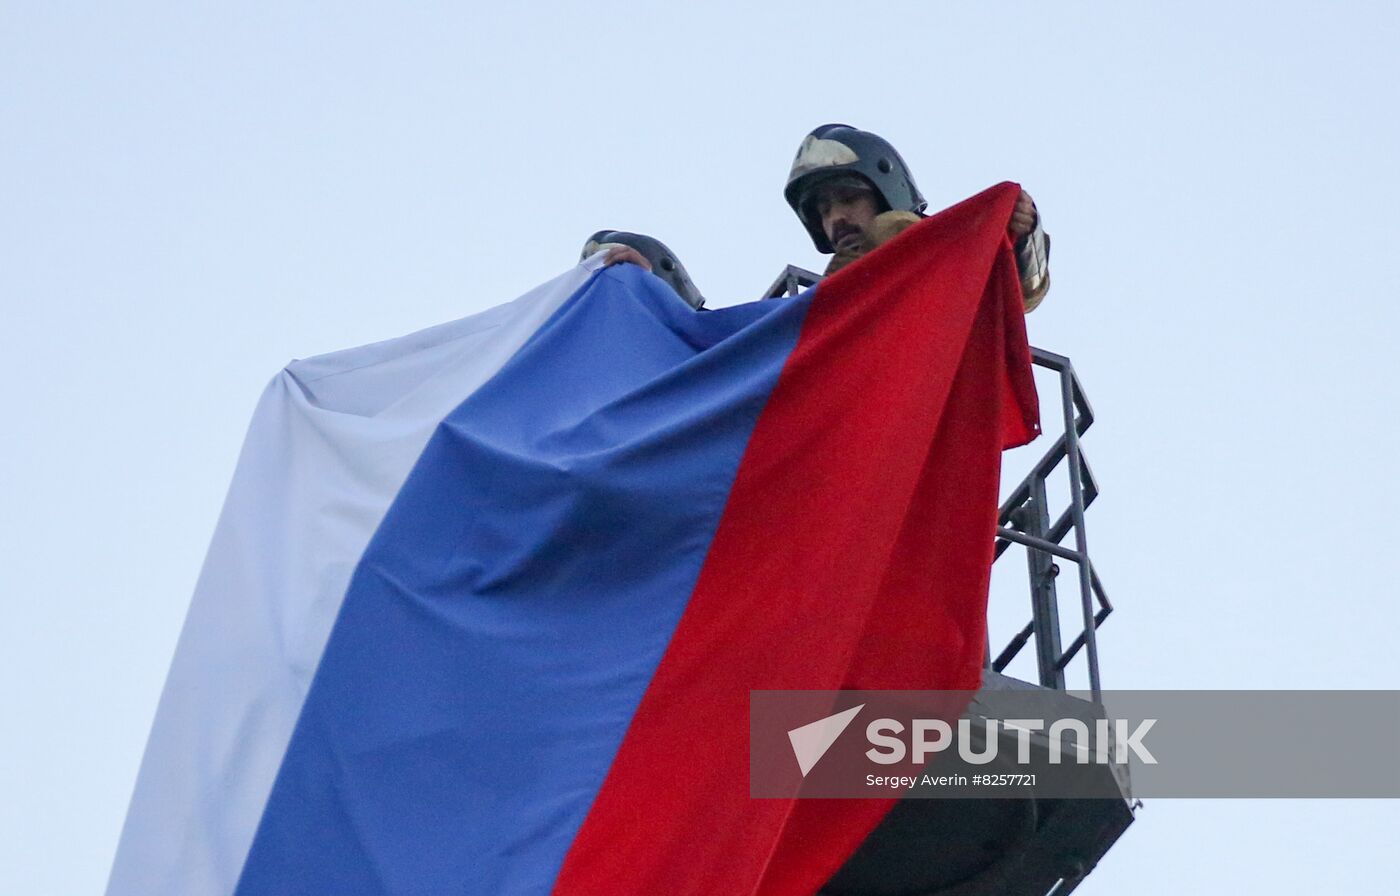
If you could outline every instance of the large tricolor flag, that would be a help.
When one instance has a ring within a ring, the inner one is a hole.
[[[271,382],[257,409],[182,633],[150,738],[109,884],[108,896],[260,896],[264,894],[811,894],[839,867],[888,809],[889,801],[750,800],[747,741],[750,689],[975,688],[979,682],[1001,449],[1029,440],[1038,426],[1017,274],[1005,230],[1019,188],[1004,183],[927,220],[802,296],[695,313],[658,279],[629,264],[601,269],[598,256],[505,306],[399,339],[292,363]]]

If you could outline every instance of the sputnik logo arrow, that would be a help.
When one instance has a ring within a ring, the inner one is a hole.
[[[862,704],[788,731],[788,736],[804,778],[808,773],[829,749],[840,735],[866,704]]]

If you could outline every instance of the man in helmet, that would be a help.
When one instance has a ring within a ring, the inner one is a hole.
[[[608,266],[620,263],[633,263],[656,275],[672,287],[679,296],[696,310],[701,310],[705,300],[674,253],[662,242],[650,236],[624,231],[600,230],[587,238],[580,255],[580,261],[604,249],[609,250],[603,265]]]
[[[786,199],[808,231],[818,251],[834,256],[825,273],[832,273],[881,244],[922,217],[926,204],[906,165],[892,145],[877,135],[842,124],[829,124],[816,128],[805,138],[794,159],[785,190]],[[1027,312],[1037,306],[1049,288],[1048,258],[1050,244],[1031,196],[1022,190],[1007,229],[1013,241]]]

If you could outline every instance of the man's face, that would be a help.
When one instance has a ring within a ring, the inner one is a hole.
[[[836,251],[850,253],[858,248],[867,229],[880,211],[875,192],[870,188],[846,182],[815,186],[812,201],[812,209],[818,216],[825,235]]]

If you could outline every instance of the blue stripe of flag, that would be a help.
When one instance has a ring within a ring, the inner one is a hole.
[[[443,421],[391,507],[355,572],[236,888],[238,894],[548,893],[691,594],[749,436],[799,332],[810,298],[779,300],[696,314],[653,276],[625,264],[601,271],[573,296],[503,369]]]

